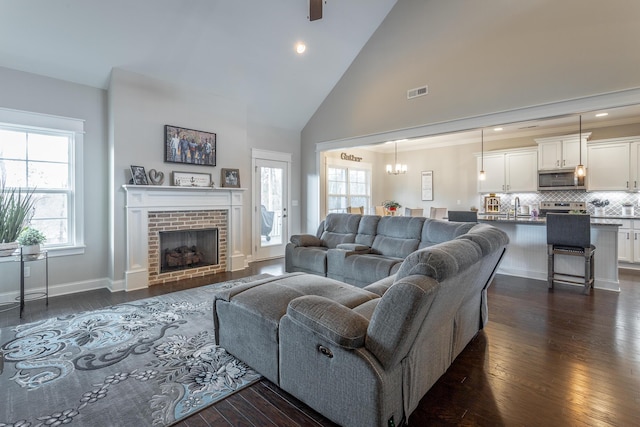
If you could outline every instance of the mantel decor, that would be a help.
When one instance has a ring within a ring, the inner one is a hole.
[[[217,141],[215,133],[208,132],[178,127],[177,126],[165,125],[165,141],[164,145],[165,157],[165,162],[187,164],[210,166],[216,166],[216,145]]]
[[[179,172],[174,171],[172,174],[172,185],[176,186],[187,187],[209,187],[213,186],[211,174],[207,173]]]
[[[223,168],[221,171],[221,183],[222,187],[239,188],[240,186],[240,177],[238,169],[227,169]]]
[[[141,166],[137,166],[131,165],[130,167],[132,176],[132,180],[133,184],[138,185],[149,185],[146,173],[145,168]]]

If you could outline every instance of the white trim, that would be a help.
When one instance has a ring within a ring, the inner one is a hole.
[[[101,289],[105,288],[109,289],[109,279],[105,278],[99,278],[90,280],[66,283],[49,286],[49,297],[59,296]],[[8,302],[12,302],[19,297],[19,290],[12,290],[12,291],[0,293],[0,303]],[[29,292],[44,292],[46,287],[42,286],[37,288],[29,289]]]
[[[78,255],[84,253],[84,166],[84,120],[46,114],[4,108],[0,108],[0,125],[10,127],[19,126],[21,131],[43,131],[57,133],[65,132],[70,134],[70,148],[71,152],[69,157],[70,189],[69,187],[70,197],[68,201],[70,205],[68,214],[71,227],[68,231],[70,246],[45,245],[45,249],[52,252],[52,256]]]
[[[379,143],[384,141],[410,138],[425,137],[512,123],[535,120],[539,120],[607,108],[612,108],[640,104],[640,88],[627,90],[562,101],[476,116],[469,117],[425,125],[348,138],[327,141],[316,143],[316,153],[335,149],[355,147]]]

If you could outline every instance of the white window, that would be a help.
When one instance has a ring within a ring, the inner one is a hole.
[[[79,120],[8,110],[0,109],[0,178],[4,180],[6,187],[19,188],[25,191],[33,191],[35,202],[30,225],[44,233],[48,239],[43,246],[51,250],[76,248],[83,246],[82,215],[82,171],[81,158],[83,122]]]
[[[363,207],[365,214],[369,210],[371,195],[371,177],[370,169],[347,166],[327,165],[327,209],[328,213],[332,213],[347,212],[347,207]]]

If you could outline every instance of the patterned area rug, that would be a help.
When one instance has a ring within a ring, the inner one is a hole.
[[[167,426],[261,379],[259,374],[213,343],[212,296],[217,290],[269,276],[265,274],[173,293],[68,316],[0,329],[0,348],[4,355],[4,368],[0,376],[0,426],[36,426],[68,424],[82,426]]]

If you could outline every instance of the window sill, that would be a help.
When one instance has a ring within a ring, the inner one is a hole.
[[[86,245],[77,245],[79,246],[57,247],[43,247],[42,249],[47,251],[49,255],[49,258],[67,256],[81,255],[85,253]],[[0,263],[6,262],[15,261],[15,256],[19,256],[19,252],[15,252],[12,255],[4,257],[0,257]]]

